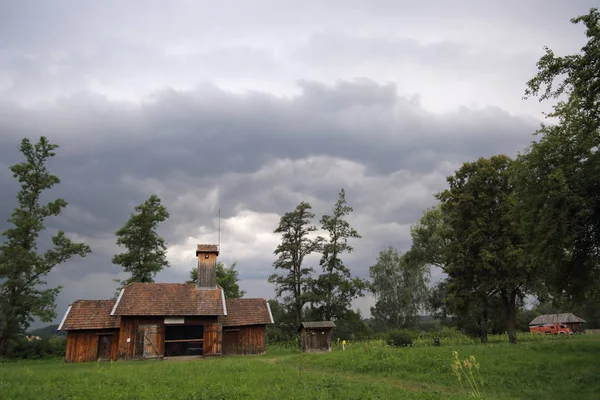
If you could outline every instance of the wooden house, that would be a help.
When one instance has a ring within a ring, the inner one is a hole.
[[[133,359],[158,359],[176,357],[218,356],[224,354],[260,354],[265,352],[266,324],[274,323],[268,301],[258,298],[236,299],[227,300],[223,290],[216,282],[216,262],[218,251],[217,245],[198,245],[196,255],[198,262],[198,279],[195,284],[163,283],[133,283],[124,287],[116,300],[78,300],[69,307],[58,329],[67,331],[67,349],[64,361],[71,362],[94,361],[98,359],[126,360]]]
[[[570,328],[574,333],[578,333],[583,332],[583,325],[586,321],[578,317],[571,313],[561,313],[559,314],[551,314],[541,315],[533,319],[529,324],[529,326],[537,326],[549,324],[563,324]]]
[[[334,321],[316,321],[314,322],[302,322],[298,330],[301,335],[301,347],[303,352],[330,352],[332,349],[332,330],[335,326]]]
[[[58,329],[67,331],[67,339],[65,360],[72,362],[83,362],[101,360],[116,360],[118,356],[119,322],[119,317],[110,315],[111,311],[115,304],[115,300],[78,300],[69,306]]]

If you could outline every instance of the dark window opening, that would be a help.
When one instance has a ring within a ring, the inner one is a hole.
[[[111,356],[112,339],[112,335],[102,335],[98,337],[98,349],[97,358],[101,360],[110,360]]]
[[[182,326],[165,326],[165,356],[178,356],[199,355],[203,355],[203,325],[193,326],[180,325]]]

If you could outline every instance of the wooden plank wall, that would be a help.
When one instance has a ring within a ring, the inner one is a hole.
[[[217,323],[219,317],[215,316],[188,316],[190,317],[185,317],[184,324],[185,325],[204,325]]]
[[[215,288],[217,284],[216,279],[216,267],[217,257],[215,253],[208,253],[209,258],[205,258],[207,253],[199,253],[198,256],[198,268],[197,283],[197,287],[202,288]]]
[[[118,343],[118,359],[127,360],[136,358],[135,354],[136,341],[136,337],[138,330],[138,326],[143,325],[157,325],[159,329],[156,339],[156,344],[162,356],[164,353],[164,346],[165,332],[164,317],[131,317],[121,316],[121,325]],[[217,316],[205,316],[191,317],[185,317],[184,325],[203,325],[208,326],[217,322]],[[204,353],[206,354],[207,350],[213,354],[221,354],[220,335],[219,331],[218,344],[212,344],[207,348],[205,332],[205,338]],[[213,341],[218,338],[215,332]],[[130,338],[130,342],[127,344],[127,338]]]
[[[157,325],[158,329],[158,332],[156,336],[156,344],[161,354],[164,354],[164,317],[130,317],[122,316],[121,319],[119,336],[118,359],[123,360],[129,360],[135,358],[136,337],[139,325]],[[127,338],[129,338],[130,342],[127,342]]]
[[[302,350],[305,352],[326,352],[331,351],[332,347],[332,333],[331,329],[302,329],[301,335],[302,337]]]
[[[240,326],[223,328],[223,348],[224,354],[228,355],[235,354],[239,355],[260,354],[264,354],[266,347],[266,329],[265,325],[252,325],[250,326]],[[227,349],[225,354],[225,348]]]
[[[116,361],[118,360],[119,342],[119,331],[117,330],[116,329],[112,337],[111,352],[111,359],[112,361]]]
[[[203,355],[208,356],[217,355],[221,355],[222,341],[222,325],[217,323],[204,325]]]
[[[117,361],[118,341],[119,337],[118,330],[112,329],[106,330],[76,330],[68,331],[65,356],[65,362],[83,362],[96,361],[98,349],[98,338],[99,334],[112,333],[111,359]]]
[[[565,325],[569,327],[573,332],[581,332],[583,329],[583,324],[581,323],[565,323]]]
[[[248,355],[249,354],[264,354],[265,352],[266,330],[265,325],[253,325],[251,326],[242,326],[239,335],[239,339],[238,354]]]

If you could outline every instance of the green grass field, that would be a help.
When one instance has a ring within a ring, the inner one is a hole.
[[[302,354],[288,350],[270,348],[264,356],[228,357],[190,361],[142,361],[107,363],[66,364],[61,360],[6,362],[0,363],[0,399],[285,399],[457,399],[469,397],[467,390],[462,389],[451,368],[453,349],[463,359],[471,355],[477,358],[484,383],[481,393],[484,399],[600,399],[600,336],[585,335],[575,337],[528,341],[513,347],[506,343],[430,346],[425,347],[389,348],[378,342],[352,343],[347,351],[336,350],[325,354]]]

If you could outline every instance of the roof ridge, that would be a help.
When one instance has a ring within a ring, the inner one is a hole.
[[[96,302],[100,301],[105,302],[115,301],[115,299],[78,299],[74,301],[73,301],[72,305],[73,304],[77,302],[92,302],[92,301]]]
[[[254,297],[250,298],[235,298],[227,299],[227,301],[231,301],[248,300],[260,300],[267,301],[266,299],[258,297]]]

